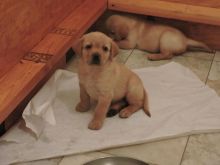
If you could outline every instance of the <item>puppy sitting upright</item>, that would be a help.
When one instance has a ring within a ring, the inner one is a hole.
[[[208,52],[212,52],[210,48],[203,43],[191,39],[186,37],[182,32],[172,27],[157,24],[136,18],[137,17],[130,17],[117,15],[113,15],[108,18],[106,22],[107,29],[110,33],[110,37],[115,40],[119,47],[123,49],[130,49],[135,47],[141,50],[145,50],[154,53],[149,55],[147,59],[154,60],[158,60],[169,59],[173,57],[173,55],[177,55],[185,52],[189,48],[198,48]]]
[[[143,107],[145,113],[150,116],[148,105],[148,99],[147,94],[139,77],[125,66],[116,62],[112,59],[117,55],[118,51],[118,47],[111,39],[102,33],[98,32],[92,32],[85,35],[74,45],[74,49],[76,53],[80,56],[78,72],[80,89],[80,101],[76,107],[76,110],[81,112],[88,111],[91,107],[91,100],[94,100],[97,104],[95,108],[95,113],[88,127],[91,129],[97,130],[101,128],[102,126],[110,105],[116,103],[125,98],[129,105],[120,111],[119,115],[123,118],[126,118]]]

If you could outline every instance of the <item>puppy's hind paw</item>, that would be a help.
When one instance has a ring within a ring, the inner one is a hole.
[[[89,123],[89,124],[88,128],[92,130],[97,130],[101,129],[101,128],[103,124],[101,121],[93,120]]]
[[[119,114],[120,117],[122,118],[126,118],[130,117],[132,113],[128,110],[126,109],[122,110]]]

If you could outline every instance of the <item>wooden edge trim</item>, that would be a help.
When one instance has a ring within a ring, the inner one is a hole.
[[[15,109],[19,104],[34,88],[38,83],[37,79],[41,80],[45,74],[49,72],[45,64],[38,63],[34,63],[30,61],[24,61],[15,65],[11,70],[9,74],[5,75],[3,82],[0,82],[1,83],[3,83],[5,89],[1,86],[1,90],[7,90],[11,90],[10,91],[3,93],[0,99],[1,103],[0,112],[0,123],[2,123]],[[34,70],[34,74],[30,72]],[[25,71],[24,73],[22,72]]]
[[[199,23],[203,23],[213,25],[220,25],[220,9],[208,7],[198,6],[191,5],[165,1],[159,0],[125,0],[127,1],[119,0],[108,0],[108,9],[127,12],[135,13],[140,14],[157,16],[167,18],[177,19],[186,21],[190,21]]]

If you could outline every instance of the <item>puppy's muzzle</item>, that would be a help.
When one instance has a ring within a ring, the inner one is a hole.
[[[100,65],[101,62],[100,55],[99,53],[93,53],[92,56],[91,60],[91,64],[98,65]]]

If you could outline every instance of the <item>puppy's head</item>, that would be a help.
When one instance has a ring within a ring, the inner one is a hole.
[[[108,35],[114,40],[119,41],[127,38],[129,31],[129,27],[128,22],[127,22],[125,17],[117,15],[113,15],[109,17],[106,22],[106,27],[108,31]]]
[[[83,61],[89,65],[105,65],[108,61],[112,61],[112,60],[118,53],[118,47],[111,38],[100,32],[93,32],[86,34],[80,39],[79,39],[73,47],[74,51],[79,55],[80,55]]]

